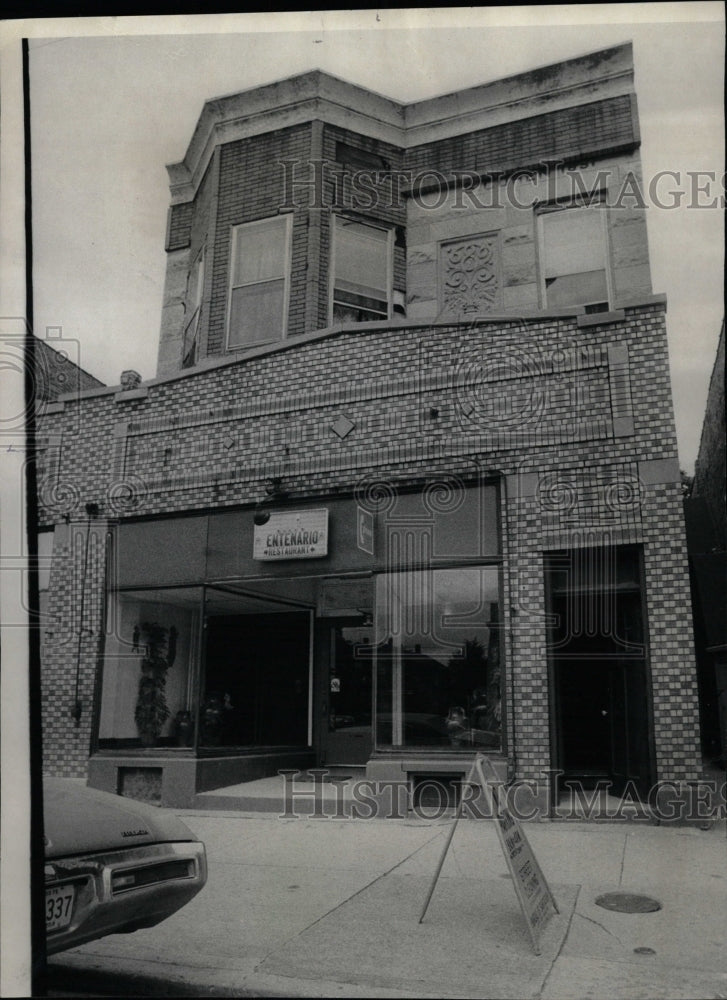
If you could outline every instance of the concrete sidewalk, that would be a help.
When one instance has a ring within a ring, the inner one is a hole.
[[[724,819],[706,830],[639,823],[532,822],[524,827],[561,910],[546,929],[540,956],[535,956],[492,821],[461,819],[423,925],[418,918],[452,819],[281,819],[276,814],[196,810],[179,813],[207,845],[210,873],[207,887],[189,905],[155,928],[107,938],[53,957],[51,963],[68,971],[98,969],[144,984],[134,995],[189,993],[192,986],[202,995],[355,997],[612,998],[727,998],[727,842]],[[663,904],[658,913],[614,913],[595,905],[597,896],[610,891],[647,894]]]

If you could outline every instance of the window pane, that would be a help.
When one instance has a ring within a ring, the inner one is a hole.
[[[596,209],[575,208],[543,214],[542,218],[543,229],[544,271],[546,279],[559,276],[603,269],[605,264],[603,234],[600,210]]]
[[[605,270],[600,270],[546,279],[547,303],[549,307],[556,307],[608,301],[608,294]]]
[[[192,745],[191,725],[191,706],[188,699],[191,672],[196,653],[200,617],[201,595],[199,588],[133,592],[112,595],[111,629],[106,639],[100,716],[99,739],[164,746]]]
[[[496,567],[478,567],[465,569],[421,571],[383,574],[377,578],[375,626],[377,669],[377,744],[438,747],[444,748],[500,747],[501,717],[501,673],[499,639],[499,587]]]
[[[229,340],[229,347],[234,347],[278,340],[282,338],[284,279],[235,288],[232,294]]]
[[[580,657],[639,656],[643,654],[644,633],[642,620],[638,550],[630,547],[607,546],[599,548],[587,548],[546,554],[545,562],[547,587],[554,616],[549,627],[549,647],[559,655]]]
[[[189,287],[187,299],[187,309],[190,311],[197,307],[201,302],[204,278],[204,255],[200,254],[191,269],[189,280]]]
[[[286,222],[284,218],[277,218],[263,224],[243,225],[236,229],[235,266],[233,278],[233,287],[259,281],[282,277],[284,273],[285,261],[285,230]]]
[[[338,219],[336,223],[335,238],[335,286],[351,293],[388,300],[388,261],[387,257],[388,233],[383,230],[353,222]]]
[[[387,312],[380,310],[375,310],[348,304],[334,302],[333,311],[333,323],[357,323],[374,321],[387,317]]]

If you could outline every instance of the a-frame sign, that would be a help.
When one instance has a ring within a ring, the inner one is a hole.
[[[523,915],[528,927],[535,953],[541,954],[540,941],[544,930],[554,913],[559,912],[556,902],[519,821],[509,810],[502,785],[498,780],[491,762],[479,753],[475,758],[466,784],[479,784],[485,796],[490,815],[494,818],[498,835]],[[418,922],[423,921],[462,812],[464,795],[462,793],[457,810]]]

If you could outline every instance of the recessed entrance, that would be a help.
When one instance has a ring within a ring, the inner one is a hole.
[[[255,586],[220,585],[206,590],[203,641],[203,667],[199,719],[199,748],[244,748],[305,747],[310,744],[311,681],[312,675],[312,608],[272,592],[273,584],[259,589]]]
[[[651,769],[648,736],[648,704],[639,551],[636,547],[617,546],[552,553],[546,557],[546,579],[550,624],[548,642],[553,688],[553,718],[557,767],[564,772],[563,779],[589,788],[606,781],[615,794],[622,793],[629,781],[644,794],[648,789]]]
[[[309,677],[309,613],[286,610],[274,613],[210,617],[207,622],[207,642],[204,697],[200,720],[200,746],[303,746],[307,744]]]

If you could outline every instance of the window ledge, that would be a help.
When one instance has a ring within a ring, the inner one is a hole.
[[[625,318],[625,312],[621,308],[613,311],[578,315],[576,324],[580,327],[586,327],[609,324],[623,321]]]

